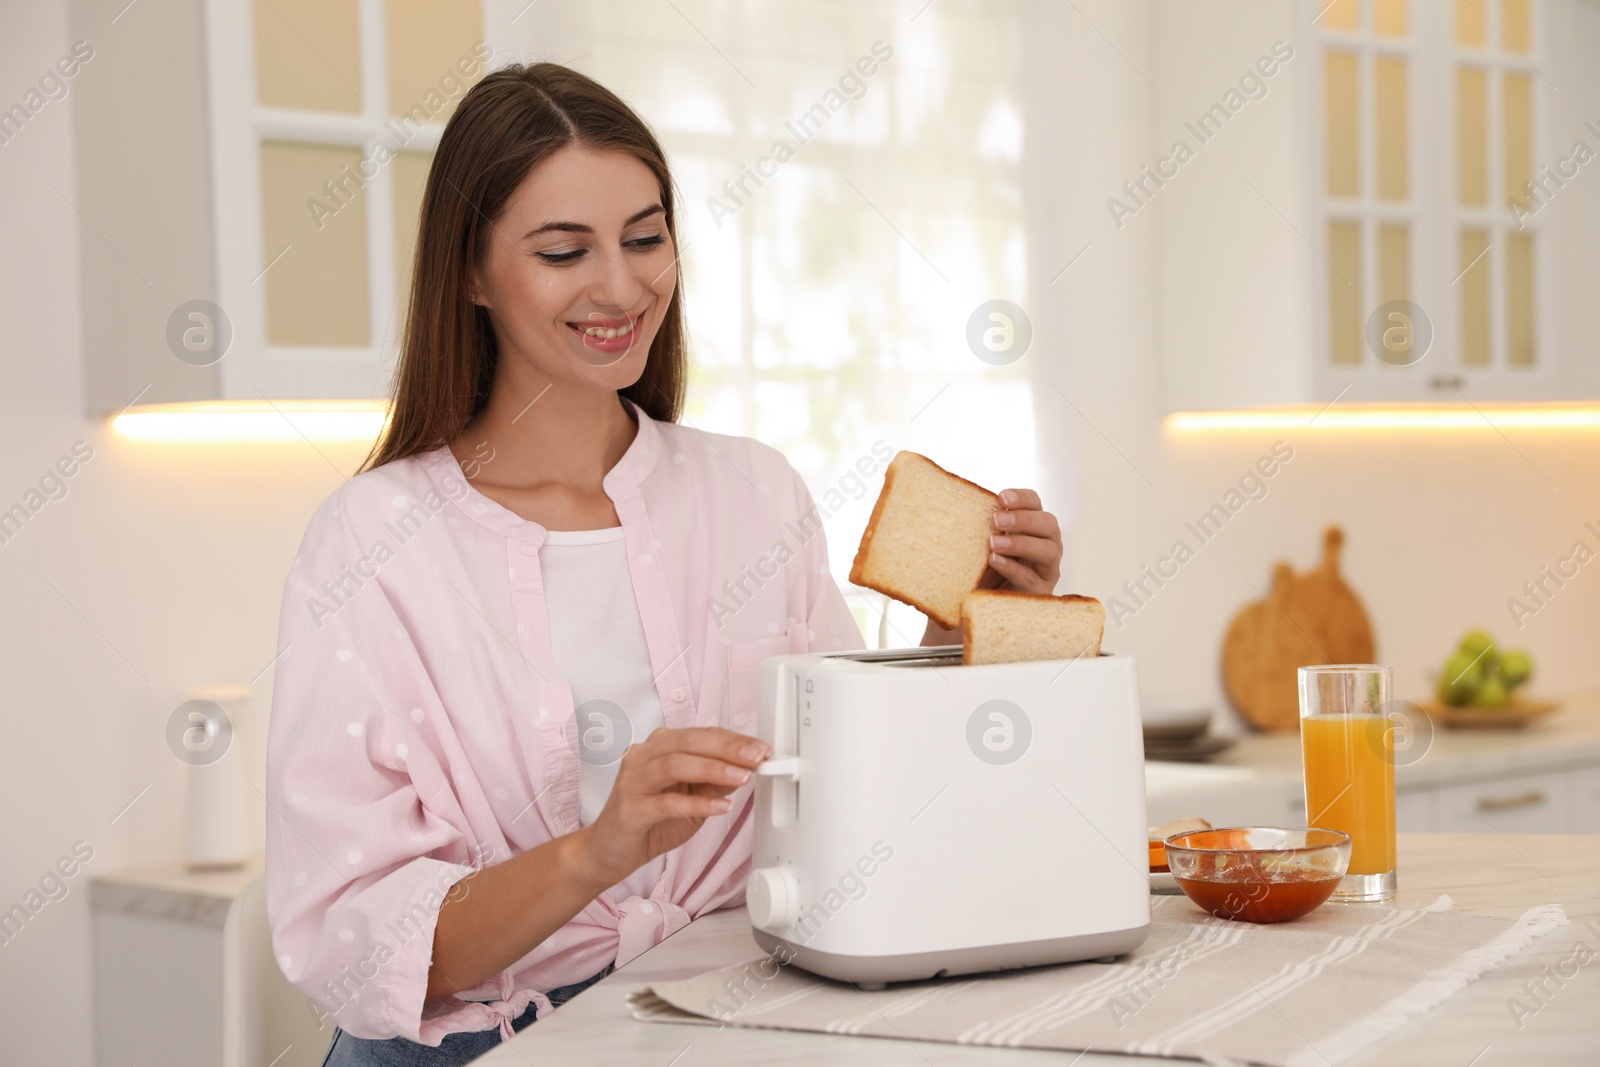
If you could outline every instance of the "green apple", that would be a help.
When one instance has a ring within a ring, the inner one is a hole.
[[[1473,696],[1472,703],[1477,706],[1486,707],[1501,707],[1507,704],[1509,700],[1508,688],[1499,676],[1491,676],[1486,678]]]
[[[1462,639],[1458,647],[1458,651],[1466,654],[1469,659],[1474,659],[1483,655],[1486,651],[1494,647],[1494,640],[1488,633],[1480,628],[1469,631]]]
[[[1508,688],[1514,688],[1523,684],[1531,677],[1533,670],[1531,658],[1527,652],[1520,650],[1513,650],[1505,654],[1500,664],[1500,675]]]
[[[1459,652],[1446,662],[1439,680],[1439,699],[1448,706],[1459,706],[1469,703],[1473,695],[1486,679],[1481,662],[1464,652]]]

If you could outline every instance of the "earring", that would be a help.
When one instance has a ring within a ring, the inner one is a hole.
[[[476,294],[473,292],[469,292],[468,298],[470,303],[476,303]]]

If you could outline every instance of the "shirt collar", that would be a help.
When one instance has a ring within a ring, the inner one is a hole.
[[[660,432],[655,421],[630,399],[622,398],[624,402],[633,413],[638,427],[634,440],[619,461],[603,478],[603,489],[614,503],[636,490],[655,467],[661,448]]]
[[[523,518],[483,494],[468,482],[447,445],[441,445],[437,449],[417,455],[417,460],[438,490],[467,516],[480,525],[498,534],[538,545],[543,543],[547,531],[542,525]],[[634,440],[614,467],[603,477],[602,488],[612,501],[617,502],[634,492],[654,469],[661,450],[660,432],[655,421],[632,401],[622,398],[634,416],[638,428]]]

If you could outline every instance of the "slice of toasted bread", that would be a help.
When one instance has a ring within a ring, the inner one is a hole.
[[[1075,595],[1057,596],[1010,591],[976,590],[963,599],[963,664],[989,664],[1099,656],[1105,615],[1103,604],[1094,598]]]
[[[1187,833],[1212,829],[1211,824],[1202,818],[1194,817],[1186,817],[1167,823],[1160,827],[1151,827],[1148,831],[1148,848],[1149,868],[1152,873],[1170,873],[1170,868],[1165,853],[1165,839],[1176,834]]]
[[[976,587],[987,566],[992,517],[1001,504],[996,494],[950,473],[921,455],[901,450],[887,467],[884,485],[864,533],[849,578],[858,586],[874,589],[922,611],[948,630],[960,625],[962,599]]]
[[[1148,830],[1149,840],[1161,841],[1170,836],[1181,833],[1187,833],[1213,829],[1212,825],[1203,818],[1195,817],[1185,817]]]

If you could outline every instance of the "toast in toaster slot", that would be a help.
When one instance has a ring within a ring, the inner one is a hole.
[[[903,451],[896,453],[886,471],[885,482],[860,543],[849,578],[858,586],[874,589],[922,611],[948,630],[960,623],[962,599],[976,587],[986,568],[992,517],[1001,504],[997,495],[949,472],[919,454]]]
[[[1009,591],[980,590],[969,593],[962,602],[963,665],[989,664],[1099,656],[1105,616],[1103,604],[1094,598],[1076,595],[1057,596]]]

